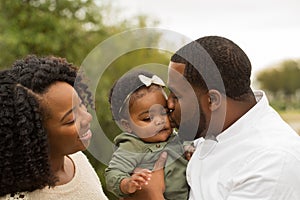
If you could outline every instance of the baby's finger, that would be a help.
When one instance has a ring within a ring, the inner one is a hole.
[[[139,176],[144,178],[146,180],[150,180],[151,178],[151,174],[152,172],[150,170],[146,169],[143,169],[139,170],[140,171],[134,173],[133,175]]]
[[[133,174],[132,176],[132,180],[139,183],[140,184],[148,184],[148,182],[150,179],[150,177],[145,174],[143,175],[139,173],[140,174]]]

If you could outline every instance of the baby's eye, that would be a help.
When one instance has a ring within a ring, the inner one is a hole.
[[[152,120],[151,119],[150,117],[145,117],[147,118],[143,118],[142,121],[148,122]]]

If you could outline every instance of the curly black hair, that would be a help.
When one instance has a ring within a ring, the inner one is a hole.
[[[78,87],[75,88],[82,100],[88,105],[92,104],[92,95],[87,89],[87,85],[82,81],[83,77],[78,71],[76,67],[66,61],[65,59],[52,56],[40,58],[34,55],[30,55],[23,59],[16,61],[10,69],[0,72],[0,172],[0,196],[13,193],[41,189],[47,186],[55,186],[57,179],[52,172],[49,162],[49,158],[47,133],[43,126],[43,120],[46,116],[47,112],[41,108],[39,96],[47,91],[50,86],[58,81],[66,82],[74,87],[75,79]]]
[[[151,72],[141,69],[136,69],[128,72],[115,82],[110,91],[109,95],[109,99],[110,107],[113,117],[114,121],[118,121],[122,118],[126,118],[127,117],[126,113],[126,109],[124,109],[125,104],[133,101],[135,98],[139,98],[138,90],[139,92],[140,90],[141,89],[146,88],[150,91],[157,89],[158,89],[162,88],[154,84],[147,88],[144,84],[145,83],[142,83],[138,77],[138,75],[143,75],[152,78],[154,74]],[[129,95],[134,94],[132,93],[137,94],[131,96]]]
[[[217,89],[221,92],[225,93],[229,97],[236,100],[243,100],[247,94],[251,94],[250,84],[251,68],[251,64],[247,56],[240,47],[230,40],[223,37],[215,36],[206,36],[198,39],[188,44],[180,49],[171,57],[171,61],[185,64],[184,76],[192,85],[197,86],[205,90],[212,89]]]

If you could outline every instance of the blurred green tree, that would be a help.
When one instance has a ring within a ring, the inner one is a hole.
[[[81,1],[83,0],[21,0],[19,1],[2,1],[0,5],[0,49],[1,53],[0,64],[1,67],[7,67],[17,58],[21,58],[28,54],[47,55],[57,55],[64,57],[78,65],[82,62],[82,60],[95,44],[107,37],[110,33],[109,27],[104,26],[101,11],[102,8],[98,6],[91,0]]]
[[[298,107],[299,103],[300,81],[300,60],[286,60],[275,66],[262,71],[257,75],[256,79],[260,85],[260,87],[268,92],[273,98],[270,99],[273,104],[280,110],[285,109],[289,107],[293,108]],[[285,104],[288,103],[288,105]]]
[[[0,8],[0,50],[1,54],[0,63],[0,69],[9,67],[17,58],[21,58],[29,54],[36,54],[41,56],[48,55],[57,55],[68,59],[77,65],[80,65],[86,56],[96,45],[110,36],[130,28],[139,28],[156,25],[159,22],[144,15],[135,16],[125,19],[119,19],[118,14],[122,11],[112,6],[109,1],[81,0],[22,0],[18,1],[1,1]]]

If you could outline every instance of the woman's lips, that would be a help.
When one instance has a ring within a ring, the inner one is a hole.
[[[82,134],[79,138],[81,140],[87,140],[91,139],[92,135],[92,133],[89,129],[86,133]]]

